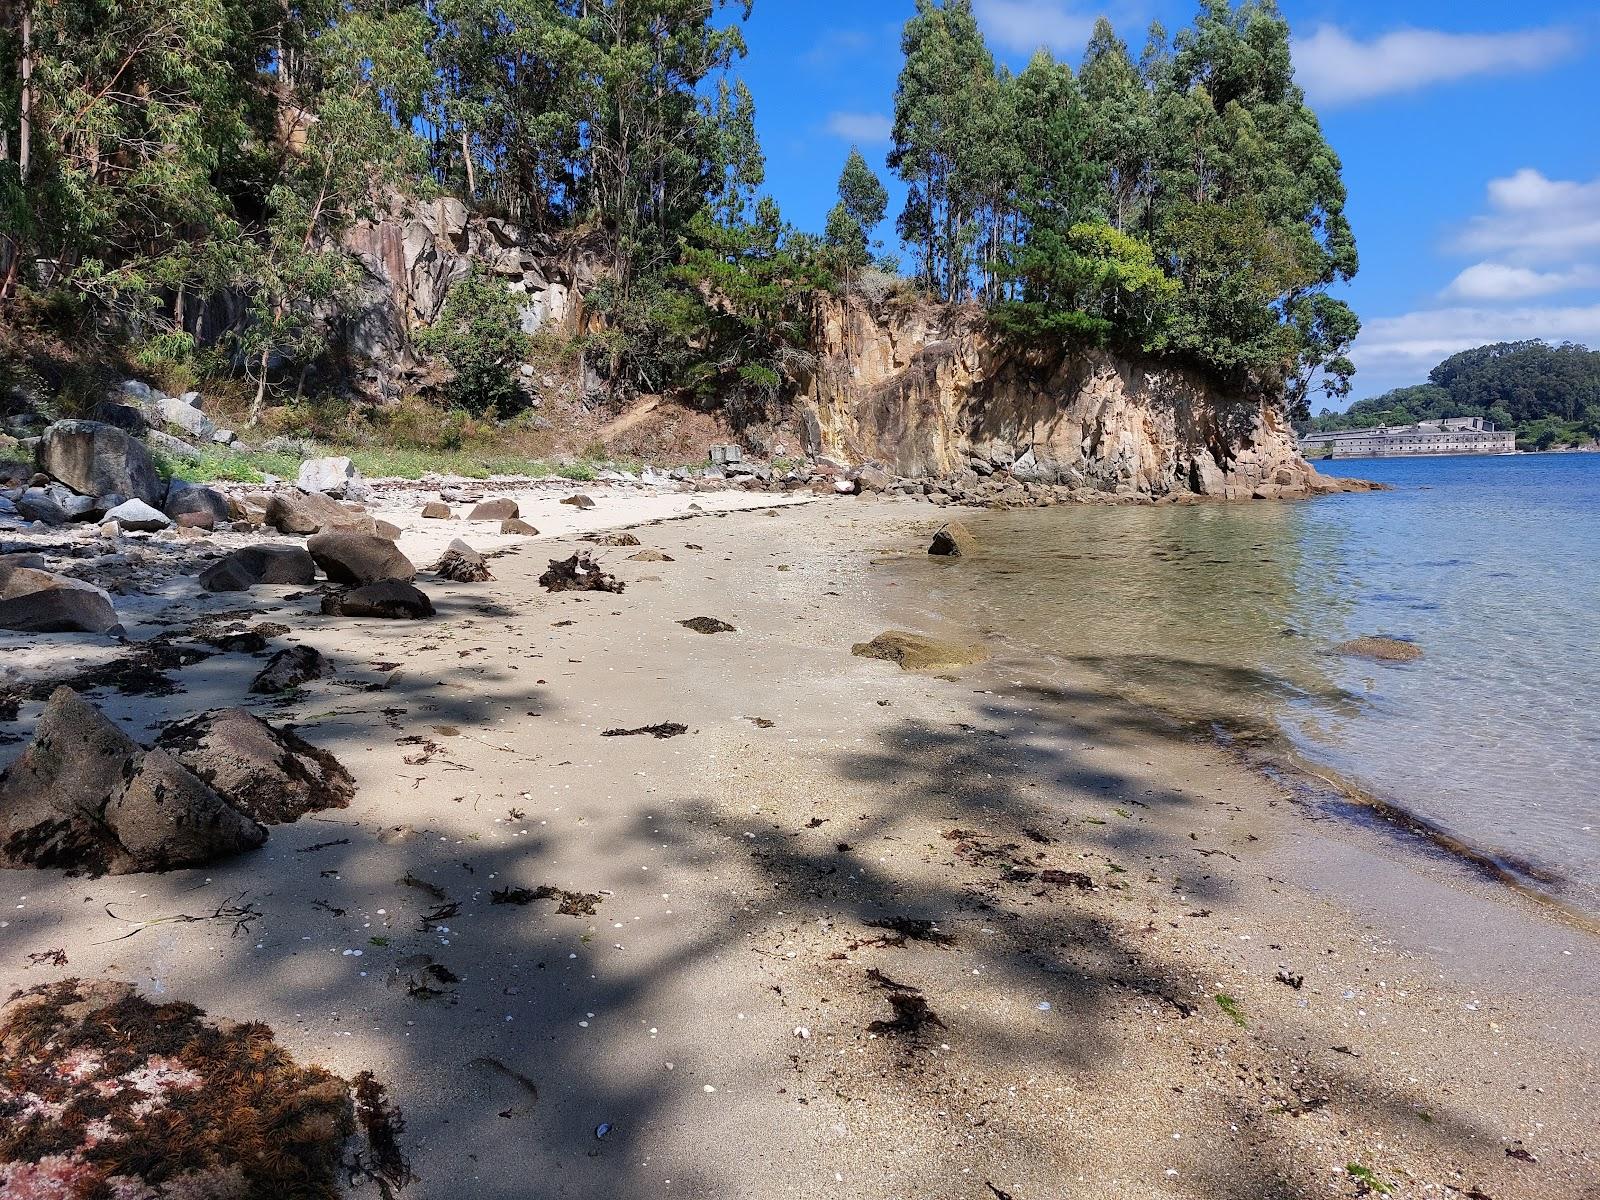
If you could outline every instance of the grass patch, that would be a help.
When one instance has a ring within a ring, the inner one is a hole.
[[[1241,1004],[1234,998],[1224,993],[1218,993],[1214,998],[1219,1008],[1242,1029],[1248,1027]]]
[[[1375,1192],[1380,1195],[1388,1196],[1393,1194],[1395,1188],[1369,1168],[1357,1163],[1349,1163],[1346,1169],[1350,1178],[1354,1180],[1367,1192]]]

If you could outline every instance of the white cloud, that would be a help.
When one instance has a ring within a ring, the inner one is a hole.
[[[1538,271],[1531,268],[1496,262],[1480,262],[1463,270],[1444,291],[1445,296],[1457,299],[1489,302],[1522,300],[1600,285],[1600,268],[1582,264],[1566,271]]]
[[[1076,57],[1085,47],[1092,33],[1096,17],[1074,11],[1062,0],[976,0],[975,11],[987,36],[1003,49],[1018,53],[1030,53],[1043,46],[1059,53],[1069,53]]]
[[[1358,102],[1380,96],[1418,90],[1430,85],[1481,75],[1537,70],[1574,52],[1579,41],[1572,31],[1558,27],[1489,34],[1461,34],[1419,29],[1401,29],[1362,43],[1335,25],[1323,24],[1308,38],[1296,38],[1293,48],[1296,78],[1313,102],[1329,105]]]
[[[1600,248],[1600,177],[1587,182],[1552,180],[1533,168],[1524,168],[1511,176],[1490,181],[1487,190],[1490,211],[1470,222],[1458,239],[1458,248],[1469,253],[1498,255],[1521,265],[1540,263],[1568,263],[1575,254]]]
[[[1422,381],[1434,366],[1456,352],[1490,343],[1542,338],[1553,343],[1572,341],[1600,348],[1600,303],[1565,307],[1526,306],[1511,308],[1449,307],[1367,320],[1351,354],[1361,373],[1363,393],[1375,394],[1391,386]]]
[[[883,145],[889,143],[892,137],[893,123],[889,116],[879,113],[833,112],[828,116],[826,127],[830,133],[844,140],[863,145]]]

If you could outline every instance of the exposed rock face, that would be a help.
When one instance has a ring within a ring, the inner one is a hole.
[[[46,430],[37,448],[37,460],[40,470],[83,495],[98,496],[113,494],[142,500],[152,505],[160,505],[166,489],[147,450],[125,432],[102,421],[59,421]]]
[[[267,831],[229,804],[160,749],[144,750],[72,689],[60,688],[52,695],[36,727],[33,741],[0,779],[0,860],[14,866],[58,867],[116,874],[197,865],[261,845]]]
[[[304,741],[291,731],[276,729],[241,708],[212,712],[166,727],[156,744],[234,807],[262,824],[289,823],[308,813],[347,806],[356,791],[353,778],[332,755]]]
[[[409,582],[417,576],[415,567],[393,542],[375,535],[349,532],[321,533],[308,539],[307,549],[316,563],[334,583],[358,587],[390,580]]]
[[[104,590],[85,582],[30,567],[11,567],[0,571],[0,628],[17,631],[43,633],[76,632],[107,633],[119,628],[119,620],[109,596]]]
[[[1005,466],[1017,479],[1118,493],[1162,496],[1182,492],[1246,499],[1264,486],[1285,489],[1281,494],[1306,494],[1318,476],[1299,454],[1289,421],[1278,405],[1260,398],[1222,397],[1200,376],[1175,367],[1126,361],[1100,351],[1025,355],[995,340],[976,309],[875,307],[861,296],[823,301],[817,313],[812,345],[820,360],[801,401],[799,421],[809,450],[848,462],[881,462],[902,477],[948,477]]]
[[[241,548],[209,566],[199,577],[200,587],[209,592],[244,591],[261,584],[308,585],[315,580],[315,563],[309,551],[297,546],[256,545]]]
[[[400,206],[373,220],[357,221],[344,235],[343,246],[356,256],[365,274],[359,301],[349,308],[343,322],[343,337],[351,352],[380,364],[405,365],[412,360],[412,335],[437,321],[449,290],[476,262],[502,280],[520,302],[523,331],[571,335],[582,331],[585,313],[581,297],[599,280],[601,259],[594,246],[580,239],[561,242],[526,231],[508,222],[471,213],[457,198]]]

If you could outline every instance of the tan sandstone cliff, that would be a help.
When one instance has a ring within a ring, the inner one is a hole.
[[[1128,361],[1100,351],[1047,354],[1021,354],[994,339],[978,311],[849,297],[826,299],[817,306],[813,343],[818,363],[799,400],[807,448],[851,464],[876,460],[903,477],[947,477],[998,466],[1019,478],[1107,492],[1161,496],[1182,493],[1238,498],[1337,490],[1299,455],[1292,429],[1281,407],[1265,399],[1224,396],[1196,374],[1169,366]]]

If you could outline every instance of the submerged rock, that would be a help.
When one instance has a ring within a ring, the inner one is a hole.
[[[1379,636],[1363,636],[1342,644],[1339,649],[1342,654],[1385,662],[1398,663],[1412,662],[1424,656],[1424,650],[1415,644],[1404,640]]]
[[[167,726],[156,743],[240,812],[264,824],[290,823],[308,813],[347,806],[356,791],[352,776],[331,754],[310,744],[289,730],[277,729],[242,709],[234,708],[207,713]]]
[[[929,555],[955,557],[969,556],[977,552],[978,546],[977,539],[967,527],[958,521],[952,521],[936,532],[928,551]]]
[[[938,670],[956,668],[983,662],[989,657],[986,649],[979,645],[960,643],[904,631],[888,631],[868,642],[852,646],[852,655],[895,663],[905,670]]]

